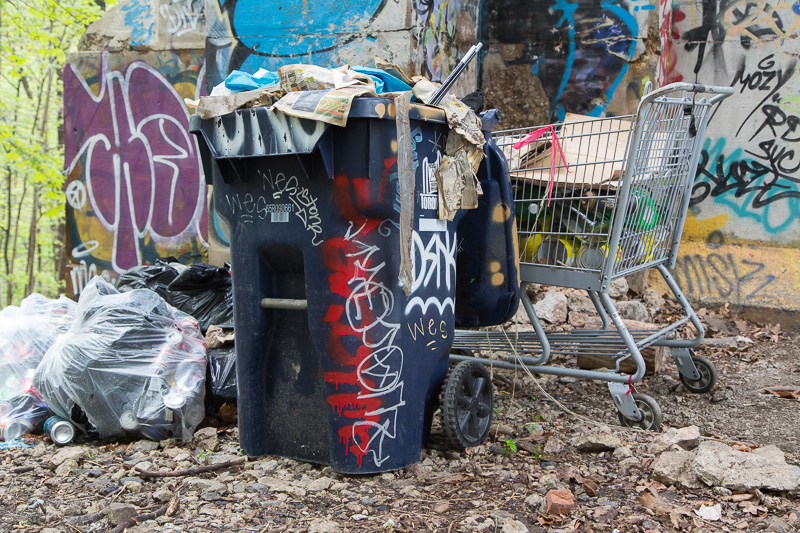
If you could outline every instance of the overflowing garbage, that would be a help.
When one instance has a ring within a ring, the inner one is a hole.
[[[32,294],[23,300],[19,307],[11,306],[0,311],[0,440],[11,441],[42,426],[50,414],[48,407],[33,384],[34,373],[48,350],[60,335],[68,331],[75,318],[77,304],[63,296],[54,301],[39,294]]]
[[[450,130],[442,159],[435,172],[437,182],[439,219],[452,221],[459,209],[474,209],[478,207],[478,197],[483,193],[476,173],[484,156],[485,139],[480,122],[473,109],[448,92],[457,78],[480,49],[481,45],[477,43],[464,57],[448,78],[439,84],[420,76],[409,77],[397,66],[379,58],[374,59],[362,66],[345,65],[331,69],[309,64],[287,64],[272,72],[262,69],[254,74],[237,71],[231,72],[224,82],[214,88],[210,95],[194,100],[186,98],[185,103],[192,108],[200,119],[208,119],[228,114],[239,109],[270,106],[270,111],[294,117],[345,127],[355,98],[382,96],[394,100],[393,110],[387,112],[396,117],[399,124],[408,116],[409,102],[419,102],[440,108],[444,111]],[[411,156],[411,146],[398,143],[398,161]]]
[[[171,258],[158,261],[154,264],[141,266],[130,269],[121,275],[116,286],[119,291],[124,292],[135,289],[149,289],[155,292],[169,304],[196,319],[203,334],[212,325],[233,328],[233,292],[229,269],[201,263],[185,266]]]
[[[81,293],[74,322],[68,332],[59,337],[45,355],[34,375],[33,382],[52,412],[87,432],[96,432],[98,437],[134,435],[154,440],[173,438],[189,439],[205,415],[204,403],[206,363],[206,344],[195,319],[169,305],[156,292],[145,289],[135,289],[122,293],[101,278],[94,278]]]
[[[205,416],[206,387],[223,399],[236,399],[235,352],[232,343],[232,295],[229,269],[200,264],[185,266],[168,260],[152,265],[137,267],[121,275],[118,288],[98,277],[87,283],[77,303],[63,296],[54,300],[36,293],[24,299],[19,307],[11,306],[0,311],[0,441],[16,441],[28,433],[42,433],[58,444],[69,444],[79,432],[97,438],[125,436],[158,440],[169,438],[189,439]],[[207,384],[208,357],[204,333],[207,328],[215,349],[213,379]]]

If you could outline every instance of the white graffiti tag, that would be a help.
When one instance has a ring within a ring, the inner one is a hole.
[[[456,246],[456,238],[451,239],[449,232],[437,233],[431,233],[428,242],[424,243],[419,233],[414,232],[413,237],[414,250],[413,259],[414,281],[412,288],[412,295],[419,289],[434,286],[438,289],[443,286],[449,291],[451,287],[455,282],[456,264],[455,258]],[[419,296],[413,296],[408,302],[404,310],[407,315],[416,305],[422,309],[423,315],[432,306],[436,307],[441,315],[448,309],[454,310],[454,298],[448,297],[443,300],[436,296],[432,296],[424,299]],[[444,243],[440,236],[444,236]]]

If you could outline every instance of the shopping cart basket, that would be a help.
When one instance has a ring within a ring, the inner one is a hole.
[[[457,330],[451,360],[474,359],[457,353],[466,350],[508,355],[508,360],[490,360],[498,368],[517,368],[521,363],[536,373],[607,381],[622,424],[656,430],[662,421],[658,402],[643,394],[630,392],[646,371],[641,351],[648,346],[668,346],[679,371],[682,384],[691,392],[706,392],[713,387],[717,376],[712,362],[695,355],[693,349],[702,342],[704,331],[699,319],[667,269],[674,268],[700,152],[711,107],[734,92],[732,88],[675,83],[651,92],[648,85],[635,115],[596,119],[568,114],[563,122],[549,126],[494,132],[493,137],[506,156],[514,189],[515,213],[519,237],[520,298],[535,330],[512,333]],[[655,267],[686,313],[684,317],[658,330],[628,330],[607,292],[612,280]],[[528,282],[586,290],[601,320],[601,329],[544,332],[525,290]],[[544,365],[554,353],[574,357],[583,354],[608,358],[608,371],[579,369]],[[690,321],[697,333],[692,339],[677,339],[677,330]],[[628,358],[636,364],[634,373],[622,372],[619,365]],[[489,358],[477,358],[487,364]]]

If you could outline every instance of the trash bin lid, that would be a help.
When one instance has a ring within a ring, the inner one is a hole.
[[[292,154],[297,155],[313,153],[327,132],[338,127],[323,122],[289,116],[269,107],[243,108],[219,117],[202,119],[196,115],[191,116],[189,132],[202,135],[214,159],[257,157]],[[348,118],[365,118],[395,121],[395,107],[392,99],[383,97],[360,97],[353,100]],[[409,120],[447,124],[446,116],[442,108],[412,103],[409,110]]]

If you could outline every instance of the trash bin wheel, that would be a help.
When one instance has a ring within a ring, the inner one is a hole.
[[[704,393],[710,391],[714,386],[716,382],[716,372],[715,367],[711,361],[704,357],[692,355],[692,360],[700,374],[700,378],[696,380],[689,379],[682,374],[679,374],[680,381],[687,390],[692,393]]]
[[[442,389],[441,413],[447,447],[461,450],[482,444],[488,435],[493,415],[493,387],[489,373],[483,364],[476,361],[462,361],[450,370]]]
[[[635,420],[625,417],[622,413],[618,413],[619,419],[621,424],[626,427],[657,431],[662,423],[662,413],[657,401],[648,395],[637,393],[633,393],[633,398],[642,416],[640,420]]]

